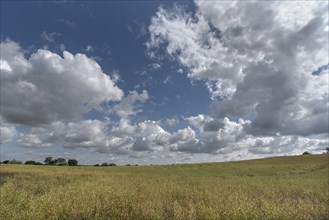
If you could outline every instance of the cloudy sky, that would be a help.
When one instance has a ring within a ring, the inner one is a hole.
[[[295,155],[304,152],[321,153],[328,145],[328,108],[329,104],[328,65],[328,1],[217,1],[173,2],[133,1],[95,2],[89,1],[77,2],[1,1],[1,110],[1,160],[11,159],[43,161],[46,156],[73,158],[84,164],[111,162],[119,164],[156,164],[205,162],[239,160],[284,155]]]

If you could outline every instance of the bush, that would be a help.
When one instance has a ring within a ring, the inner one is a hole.
[[[302,153],[304,154],[302,155],[309,155],[312,154],[306,151]]]

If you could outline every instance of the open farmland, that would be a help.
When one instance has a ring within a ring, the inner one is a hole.
[[[17,165],[1,165],[1,179],[0,183],[1,201],[0,213],[1,219],[148,219],[329,219],[329,190],[328,186],[329,174],[328,154],[321,155],[312,155],[284,157],[234,162],[197,164],[150,166],[91,167],[86,166],[72,167]]]

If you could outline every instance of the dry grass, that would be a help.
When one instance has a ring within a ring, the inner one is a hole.
[[[181,165],[126,167],[60,167],[24,165],[1,165],[1,175],[0,184],[1,200],[0,213],[1,219],[132,219],[136,220],[141,219],[281,219],[329,219],[329,193],[328,189],[329,173],[328,154],[275,158],[237,162]]]

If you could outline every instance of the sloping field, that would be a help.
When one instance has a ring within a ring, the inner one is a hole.
[[[1,200],[0,213],[1,219],[135,219],[241,219],[329,219],[329,153],[320,155],[311,155],[262,159],[236,162],[218,163],[152,166],[94,167],[81,166],[77,167],[65,167],[22,165],[1,165],[1,175],[0,184]]]

